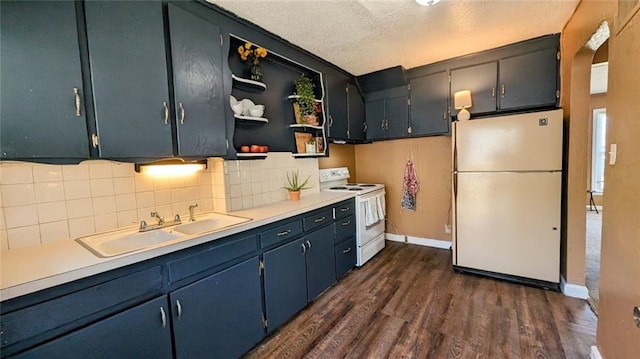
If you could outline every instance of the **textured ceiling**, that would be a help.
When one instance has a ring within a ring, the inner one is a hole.
[[[444,0],[434,6],[426,7],[420,6],[413,0],[207,0],[236,14],[354,74],[359,75],[399,65],[410,68],[543,35],[560,32],[580,0]]]

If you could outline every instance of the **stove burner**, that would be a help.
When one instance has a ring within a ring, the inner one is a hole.
[[[355,183],[347,183],[346,186],[360,186],[359,184]]]
[[[349,191],[361,191],[364,189],[360,188],[349,188]]]
[[[361,184],[358,186],[363,187],[375,187],[375,184]]]
[[[348,188],[344,187],[332,187],[328,189],[332,190],[345,190]]]

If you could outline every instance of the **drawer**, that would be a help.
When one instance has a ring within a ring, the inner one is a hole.
[[[338,243],[347,238],[355,235],[356,231],[356,226],[355,215],[351,215],[341,219],[336,220],[334,225],[335,229],[335,243]]]
[[[338,204],[333,206],[335,215],[335,219],[336,219],[352,215],[355,213],[355,200],[351,199],[351,200],[344,201]]]
[[[22,309],[2,315],[1,331],[0,332],[2,347],[4,347],[49,331],[64,326],[70,329],[74,327],[73,322],[106,310],[127,301],[133,300],[152,292],[160,292],[162,285],[162,271],[160,265],[155,267],[118,278]]]
[[[335,256],[336,276],[337,280],[343,276],[356,265],[357,258],[356,247],[356,242],[355,237],[351,237],[351,238],[340,244],[335,247]]]
[[[261,248],[265,248],[276,244],[285,242],[298,236],[303,232],[302,227],[302,220],[294,220],[277,226],[270,230],[265,231],[260,234],[260,242]]]
[[[223,264],[248,254],[253,253],[257,250],[257,238],[255,234],[250,236],[239,236],[235,238],[217,240],[211,246],[201,251],[169,263],[170,283],[176,282],[187,277]]]
[[[325,208],[315,211],[310,214],[304,216],[303,219],[304,227],[304,231],[306,232],[318,227],[323,226],[333,221],[333,208],[329,207],[330,208]]]

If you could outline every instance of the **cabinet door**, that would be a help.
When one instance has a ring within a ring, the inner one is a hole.
[[[168,157],[173,155],[166,56],[162,7],[162,3],[155,1],[86,1],[85,12],[98,134],[100,140],[99,151],[101,157],[112,158],[141,157]]]
[[[410,125],[412,130],[411,135],[415,136],[426,135],[441,134],[449,132],[448,99],[449,90],[448,75],[445,71],[426,76],[412,79],[411,84],[410,96],[411,102],[410,108],[411,114]]]
[[[385,127],[386,123],[385,118],[385,99],[370,101],[365,103],[365,113],[367,126],[366,137],[367,140],[378,140],[386,138],[386,131]]]
[[[222,46],[219,39],[221,35],[220,30],[217,26],[173,5],[168,4],[171,46],[171,53],[175,94],[175,107],[177,123],[178,145],[178,154],[182,156],[217,156],[226,154],[226,120],[224,114],[226,110],[223,92],[222,63]]]
[[[557,77],[557,49],[551,48],[508,58],[501,60],[499,64],[500,96],[500,109],[504,110],[531,107],[554,106],[557,100],[556,93],[558,88]]]
[[[397,138],[406,137],[408,134],[408,97],[403,96],[399,97],[389,98],[385,100],[385,112],[387,121],[387,138]]]
[[[170,294],[172,309],[172,320],[177,358],[204,358],[213,355],[220,358],[235,358],[240,356],[261,340],[263,335],[261,290],[258,259],[255,257],[175,291]]]
[[[306,250],[303,238],[266,252],[263,254],[264,266],[264,288],[266,315],[268,322],[267,331],[271,332],[285,322],[307,304],[307,290],[305,254]]]
[[[307,296],[309,302],[315,299],[321,293],[336,281],[333,226],[329,225],[322,228],[306,236],[307,248],[306,258],[307,272]]]
[[[495,112],[497,108],[496,104],[498,67],[498,63],[494,61],[489,63],[482,64],[451,70],[451,107],[453,112],[455,108],[453,101],[455,93],[462,90],[470,90],[472,98],[472,107],[468,109],[472,115],[477,114]],[[459,111],[455,110],[455,114]]]
[[[42,345],[12,357],[21,359],[36,358],[76,358],[81,359],[88,358],[103,359],[120,358],[172,358],[171,327],[168,323],[169,315],[166,296],[162,296],[86,327]]]
[[[346,84],[347,78],[334,75],[327,75],[327,85],[325,95],[328,100],[328,105],[329,137],[333,139],[339,139],[344,140],[348,139],[348,126],[347,103],[346,89],[347,83]]]
[[[84,103],[76,18],[75,3],[69,1],[51,2],[1,1],[0,6],[0,50],[2,57],[0,64],[2,83],[0,90],[0,159],[71,158],[88,158],[89,150]],[[78,90],[78,98],[74,93],[74,89]],[[80,101],[77,109],[76,100]]]
[[[364,140],[366,136],[365,129],[365,106],[361,95],[356,86],[352,84],[347,84],[347,93],[348,115],[348,133],[349,139],[356,140]]]

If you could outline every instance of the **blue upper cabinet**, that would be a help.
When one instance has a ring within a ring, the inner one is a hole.
[[[1,1],[0,6],[0,42],[2,57],[0,64],[2,83],[0,91],[0,159],[62,159],[78,162],[89,157],[89,150],[84,96],[76,20],[76,10],[74,2],[67,1],[53,2],[33,2]]]
[[[441,134],[449,133],[448,95],[449,89],[448,75],[446,71],[443,71],[425,76],[413,78],[410,83],[410,136],[419,136]]]
[[[168,81],[162,3],[153,1],[90,1],[85,3],[85,12],[91,71],[95,106],[96,124],[99,140],[99,153],[101,158],[169,157],[173,156],[170,102]]]
[[[226,133],[225,104],[229,101],[224,101],[222,67],[223,61],[222,36],[220,30],[217,26],[169,3],[168,7],[170,28],[171,50],[175,96],[174,105],[178,139],[178,155],[183,156],[222,155],[226,154]]]
[[[222,72],[223,62],[220,28],[176,6],[170,5],[168,10],[170,53],[165,40],[165,23],[162,3],[155,1],[125,2],[91,1],[85,3],[86,24],[99,144],[99,154],[101,158],[131,159],[171,157],[175,155],[185,157],[202,157],[226,154],[226,132]],[[168,70],[167,54],[171,60],[173,73]]]
[[[451,73],[451,98],[453,99],[456,92],[464,90],[470,90],[472,97],[472,107],[468,109],[471,115],[490,113],[497,111],[496,101],[497,89],[498,67],[498,62],[494,61],[488,63],[480,64],[452,70]],[[454,103],[452,103],[452,111],[454,111]]]

